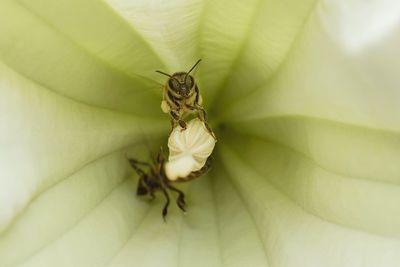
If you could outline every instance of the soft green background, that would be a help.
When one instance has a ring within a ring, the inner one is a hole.
[[[216,0],[148,0],[0,0],[0,266],[96,266],[210,266],[339,267],[400,266],[400,88],[400,49],[400,4],[393,0]],[[148,154],[146,143],[155,146],[166,139],[170,120],[160,110],[161,90],[153,81],[164,82],[154,69],[171,72],[189,68],[199,58],[204,59],[196,75],[214,128],[219,138],[213,170],[206,176],[184,186],[188,200],[188,214],[184,217],[173,204],[166,224],[161,218],[162,198],[150,204],[134,196],[136,179],[126,161],[124,153],[145,159]]]

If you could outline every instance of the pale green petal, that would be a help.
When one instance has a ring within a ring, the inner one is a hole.
[[[204,84],[212,90],[212,97],[217,97],[211,109],[216,111],[225,103],[247,94],[256,87],[266,82],[277,69],[285,57],[295,39],[302,29],[304,24],[315,5],[316,0],[307,0],[301,1],[291,0],[287,1],[265,0],[237,1],[223,0],[225,1],[210,1],[210,6],[205,9],[204,22],[202,29],[202,49],[205,59],[210,62],[204,77]]]
[[[236,123],[231,127],[240,132],[245,132],[254,136],[258,136],[289,148],[310,158],[322,167],[339,174],[343,174],[362,179],[373,180],[384,183],[388,183],[399,184],[400,165],[396,163],[400,161],[400,137],[398,133],[363,127],[310,117],[296,116],[281,116]]]
[[[142,37],[135,35],[131,28],[109,9],[97,1],[84,1],[88,3],[83,6],[81,1],[76,1],[75,6],[73,1],[27,1],[26,6],[16,1],[2,0],[0,14],[0,59],[6,64],[27,78],[49,89],[84,103],[126,112],[134,112],[143,115],[161,116],[158,110],[150,107],[158,105],[158,98],[161,91],[160,86],[154,83],[150,83],[142,78],[127,72],[128,67],[137,75],[145,73],[153,73],[153,67],[162,65]],[[54,3],[54,9],[49,3],[44,10],[42,2]],[[41,2],[31,7],[36,2]]]
[[[232,182],[242,196],[260,232],[260,236],[266,249],[269,263],[274,266],[396,266],[400,264],[398,233],[395,223],[385,219],[397,215],[392,213],[395,209],[393,204],[393,209],[386,207],[385,203],[398,201],[398,189],[391,186],[384,187],[371,185],[367,182],[353,181],[347,177],[339,176],[324,170],[305,158],[284,147],[263,141],[254,140],[249,143],[241,143],[247,150],[239,149],[236,144],[235,152],[224,146],[221,153],[224,165],[231,178]],[[263,149],[268,152],[263,159],[263,163],[258,163],[259,159],[251,152],[252,156],[245,159],[249,153],[242,154],[253,149]],[[362,229],[366,226],[377,226],[377,229]],[[253,161],[257,162],[259,166],[254,167]]]
[[[1,132],[2,151],[1,156],[2,171],[1,188],[5,189],[1,195],[1,220],[0,229],[4,229],[8,224],[35,196],[79,170],[85,165],[98,158],[127,146],[145,134],[143,133],[160,132],[163,126],[161,121],[130,116],[104,109],[92,107],[69,100],[41,87],[22,77],[3,65],[0,68],[1,85],[3,96],[1,100],[2,127]]]
[[[400,5],[391,0],[355,1],[276,0],[224,1],[64,0],[1,0],[0,21],[0,266],[94,266],[257,266],[375,267],[400,266],[400,227],[399,198],[400,157],[399,58],[398,42],[399,36]],[[218,137],[213,168],[208,175],[181,186],[187,195],[188,213],[184,216],[172,202],[166,224],[162,219],[163,198],[148,202],[135,196],[137,178],[126,160],[127,156],[148,159],[149,149],[157,151],[161,142],[166,144],[170,118],[160,110],[162,77],[155,73],[156,69],[172,72],[189,68],[199,58],[203,59],[196,75]]]
[[[348,1],[339,1],[335,4],[328,1],[322,1],[317,6],[304,27],[303,32],[293,46],[279,72],[267,83],[254,89],[252,93],[235,101],[231,108],[226,108],[227,102],[223,102],[221,111],[225,120],[259,119],[269,117],[296,115],[326,119],[373,128],[384,129],[398,132],[400,128],[400,104],[398,106],[400,77],[396,73],[400,66],[398,44],[400,31],[391,23],[385,23],[378,21],[382,26],[380,38],[364,38],[356,44],[360,47],[356,51],[349,43],[348,36],[355,39],[361,30],[365,29],[362,15],[369,17],[363,11],[358,15],[345,13]],[[399,10],[398,3],[387,6],[383,11],[378,8],[374,9],[375,5],[380,6],[386,6],[378,1],[372,1],[370,5],[354,0],[352,5],[355,14],[362,10],[373,10],[376,15],[383,12],[379,18],[393,21],[391,17],[384,18],[385,10],[391,8]],[[400,19],[400,10],[395,18]],[[371,26],[377,24],[371,20]]]
[[[187,69],[194,64],[200,55],[198,46],[200,24],[202,11],[204,7],[204,1],[198,0],[180,0],[168,1],[158,0],[146,1],[136,0],[132,1],[128,0],[106,0],[110,7],[125,20],[142,36],[154,50],[156,54],[160,57],[167,67],[164,71],[175,72],[179,70]],[[160,65],[158,69],[165,68]]]
[[[144,37],[122,18],[116,14],[112,8],[102,1],[91,0],[81,1],[77,0],[56,2],[49,0],[42,0],[26,1],[22,0],[22,6],[41,20],[59,34],[64,36],[69,39],[75,44],[95,57],[126,74],[131,75],[134,80],[136,75],[148,75],[147,73],[154,70],[154,66],[157,65],[162,68],[164,66],[161,60],[150,45],[148,40]]]

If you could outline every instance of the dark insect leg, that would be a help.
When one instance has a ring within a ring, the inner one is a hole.
[[[148,166],[151,166],[147,163],[138,161],[134,159],[128,159],[130,164],[132,167],[136,172],[139,176],[139,177],[143,177],[145,174],[145,172],[139,167],[137,166],[140,164]]]
[[[128,159],[132,166],[132,164],[139,165],[149,166],[147,167],[151,166],[149,163],[145,162],[130,158],[131,159]]]
[[[199,102],[200,95],[199,90],[197,84],[195,87],[195,91],[196,95],[195,102],[196,105],[200,105]]]
[[[201,106],[197,105],[193,106],[187,106],[188,108],[192,110],[197,111],[198,115],[198,117],[204,124],[207,130],[212,136],[215,140],[217,140],[215,135],[208,123],[207,120],[207,116],[205,111]]]
[[[176,124],[178,123],[182,128],[182,130],[185,130],[187,127],[186,122],[182,120],[178,113],[176,111],[172,110],[170,113],[171,116],[173,121],[172,125],[172,129],[175,128]]]
[[[182,128],[182,132],[184,130],[186,130],[187,126],[186,122],[180,119],[178,122],[180,126]]]
[[[184,193],[180,190],[176,188],[169,184],[166,184],[167,188],[168,188],[173,191],[178,193],[179,194],[176,202],[179,208],[184,212],[186,212],[185,207],[186,203],[185,202],[185,197]]]
[[[163,164],[165,160],[165,156],[163,151],[163,147],[161,146],[159,151],[157,155],[157,162],[161,164]]]
[[[130,164],[137,174],[138,174],[139,178],[137,185],[136,195],[142,196],[145,195],[149,192],[145,182],[144,179],[146,179],[147,175],[138,165],[140,164],[148,166],[150,165],[146,163],[138,161],[134,159],[128,159]]]
[[[141,196],[146,195],[148,192],[148,190],[143,181],[142,177],[140,177],[138,181],[136,193],[136,195]]]
[[[214,133],[209,125],[207,121],[207,116],[205,111],[202,107],[198,107],[198,115],[200,120],[202,120],[207,130],[212,136],[216,141],[216,137]]]
[[[212,160],[212,156],[209,156],[205,164],[201,169],[197,171],[191,172],[188,176],[180,178],[177,179],[176,182],[186,182],[194,179],[203,175],[209,171],[211,167]]]
[[[198,177],[203,175],[209,171],[211,167],[211,165],[213,158],[212,156],[209,156],[206,161],[206,162],[202,168],[200,170],[193,172],[190,174],[188,175],[194,175],[192,176]]]
[[[163,188],[161,189],[166,199],[166,202],[162,211],[162,215],[165,222],[166,221],[166,217],[168,213],[168,209],[170,202],[170,198],[168,194],[168,193],[165,188]]]

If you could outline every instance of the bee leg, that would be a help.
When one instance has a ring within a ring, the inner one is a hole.
[[[129,161],[132,166],[134,165],[138,166],[136,165],[143,165],[149,167],[151,166],[149,163],[137,160],[132,158],[128,158]]]
[[[186,130],[187,126],[186,122],[182,120],[179,120],[178,122],[181,128],[182,128],[181,131],[182,131]]]
[[[180,190],[176,188],[169,184],[166,184],[166,185],[169,189],[178,193],[179,194],[176,202],[178,206],[184,213],[186,212],[185,207],[186,203],[185,202],[185,197],[184,193]]]
[[[138,165],[143,165],[149,167],[150,165],[150,164],[133,159],[128,159],[131,166],[133,168],[140,178],[141,178],[147,175],[146,174]]]
[[[138,181],[136,193],[136,195],[141,196],[146,195],[148,193],[148,189],[145,185],[141,176]]]
[[[138,161],[134,159],[129,159],[130,164],[135,171],[139,177],[137,185],[136,194],[136,195],[141,196],[148,194],[149,192],[148,186],[147,186],[145,181],[147,177],[147,175],[141,168],[137,166],[139,164],[146,165],[146,163],[143,163]]]
[[[216,136],[206,121],[204,121],[205,126],[207,130],[215,140],[217,140]]]
[[[198,115],[198,117],[204,124],[207,130],[212,136],[216,141],[217,139],[214,133],[209,125],[207,121],[207,116],[205,111],[201,106],[197,105],[193,106],[186,106],[190,109],[194,111],[197,111]]]
[[[172,128],[173,130],[178,123],[181,127],[183,132],[184,129],[185,131],[187,127],[187,126],[185,121],[183,121],[177,112],[177,111],[172,110],[170,113],[170,114],[172,118],[173,122],[171,122],[172,124]]]
[[[166,202],[163,208],[162,213],[162,214],[164,221],[166,221],[166,217],[168,213],[168,209],[170,202],[170,198],[168,194],[168,193],[165,188],[163,188],[161,189],[166,199]]]
[[[209,156],[205,164],[200,170],[191,172],[189,175],[184,178],[181,178],[185,181],[189,181],[199,177],[205,174],[210,170],[212,161],[213,160],[212,156]]]
[[[207,121],[207,116],[205,111],[201,106],[197,106],[199,119],[202,120],[207,130],[212,136],[216,141],[216,137],[214,133],[209,125]]]

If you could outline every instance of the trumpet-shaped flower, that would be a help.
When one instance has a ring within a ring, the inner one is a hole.
[[[400,74],[400,3],[394,0],[228,0],[103,0],[1,0],[0,7],[0,266],[86,266],[192,266],[351,267],[400,266],[400,135]],[[161,217],[162,197],[148,203],[135,196],[136,178],[126,159],[126,153],[145,159],[148,155],[147,143],[152,147],[166,142],[170,119],[159,110],[163,94],[153,81],[164,82],[154,71],[159,68],[169,73],[186,70],[199,58],[203,59],[195,75],[210,122],[218,137],[212,169],[207,175],[186,183],[187,214],[183,215],[176,207],[171,207],[166,224]]]

